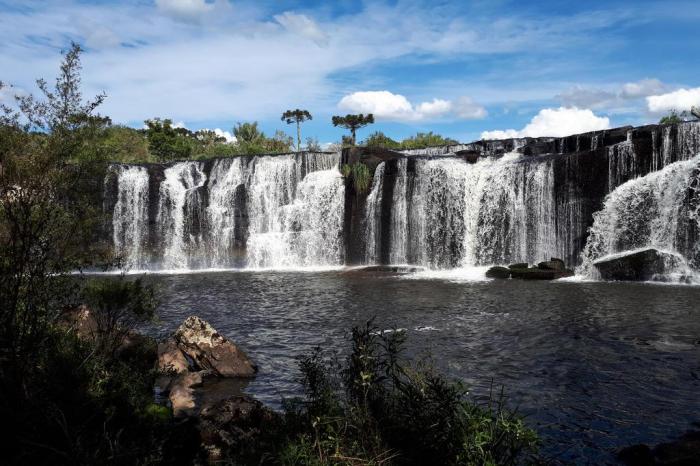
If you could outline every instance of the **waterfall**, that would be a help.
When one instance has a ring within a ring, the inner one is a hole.
[[[148,235],[147,223],[148,219],[149,177],[146,168],[138,166],[125,166],[119,165],[111,168],[117,172],[118,193],[113,215],[113,241],[116,254],[122,259],[124,269],[137,269],[144,268],[147,264],[144,255],[145,245]]]
[[[342,235],[344,196],[344,185],[338,169],[333,164],[333,159],[328,157],[310,169],[332,167],[328,169],[313,171],[302,177],[302,167],[293,156],[270,156],[257,158],[247,187],[248,199],[249,233],[247,247],[247,266],[254,268],[269,268],[307,266],[329,266],[342,264]]]
[[[473,164],[457,159],[442,158],[414,160],[414,173],[408,173],[406,159],[398,159],[393,194],[390,227],[390,247],[389,260],[393,263],[412,263],[435,268],[445,268],[517,261],[533,261],[543,260],[557,253],[553,168],[550,161],[530,162],[514,151],[500,158],[492,157],[482,158]],[[370,193],[373,204],[378,199]],[[370,210],[375,213],[378,208],[374,205]]]
[[[245,185],[247,178],[247,173],[243,158],[238,157],[216,160],[209,176],[209,203],[207,209],[208,228],[209,266],[217,268],[229,268],[239,264],[239,259],[236,248],[244,248],[245,237],[243,233],[246,227],[245,221]]]
[[[166,269],[190,269],[199,258],[192,253],[201,243],[200,236],[203,217],[201,210],[203,201],[201,190],[207,180],[200,164],[196,162],[180,162],[164,170],[165,179],[160,186],[157,221],[163,245],[162,267]]]
[[[371,189],[366,201],[365,222],[365,264],[377,264],[381,259],[380,253],[381,251],[381,218],[383,194],[385,162],[381,162],[376,168],[373,178]]]
[[[700,155],[689,160],[672,163],[661,170],[629,181],[621,185],[606,197],[603,209],[595,214],[587,243],[582,254],[582,265],[577,272],[590,276],[594,275],[592,263],[599,258],[620,252],[647,247],[678,253],[687,259],[690,266],[696,269],[700,268]]]

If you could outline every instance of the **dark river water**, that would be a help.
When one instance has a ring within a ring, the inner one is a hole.
[[[232,272],[150,276],[159,288],[161,298],[159,336],[173,331],[188,315],[197,314],[245,349],[260,366],[260,373],[245,390],[273,406],[279,406],[280,398],[299,394],[298,374],[295,357],[319,345],[329,351],[346,349],[349,329],[374,317],[380,329],[407,329],[409,351],[412,355],[430,356],[445,373],[466,382],[475,397],[484,398],[492,384],[504,387],[511,407],[517,407],[543,438],[543,453],[559,462],[583,464],[614,464],[614,453],[619,447],[637,443],[657,443],[675,438],[700,420],[700,287],[622,283],[490,281],[457,281],[336,271],[332,272]]]

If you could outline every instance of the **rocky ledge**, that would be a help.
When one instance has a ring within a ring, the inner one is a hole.
[[[573,276],[574,272],[566,267],[564,261],[558,258],[552,258],[548,261],[544,261],[539,263],[535,266],[530,267],[528,263],[520,263],[512,264],[508,267],[496,266],[489,268],[486,273],[486,278],[501,279],[506,279],[510,278],[528,280],[551,280]]]

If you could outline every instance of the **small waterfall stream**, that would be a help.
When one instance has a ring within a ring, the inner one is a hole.
[[[144,255],[147,238],[149,183],[148,173],[146,168],[138,166],[128,166],[118,165],[111,168],[117,171],[118,192],[112,220],[114,250],[122,260],[124,269],[140,269],[147,266]]]

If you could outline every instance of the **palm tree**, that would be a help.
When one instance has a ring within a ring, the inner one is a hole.
[[[356,130],[363,127],[374,123],[374,118],[372,113],[366,115],[360,114],[349,114],[343,117],[341,116],[332,116],[332,122],[335,127],[340,126],[350,130],[352,135],[351,139],[353,147],[356,143]]]
[[[300,126],[304,121],[311,120],[313,116],[306,110],[297,109],[293,110],[288,110],[282,114],[281,119],[288,124],[296,123],[297,127],[297,151],[300,151],[301,139],[301,131]]]

